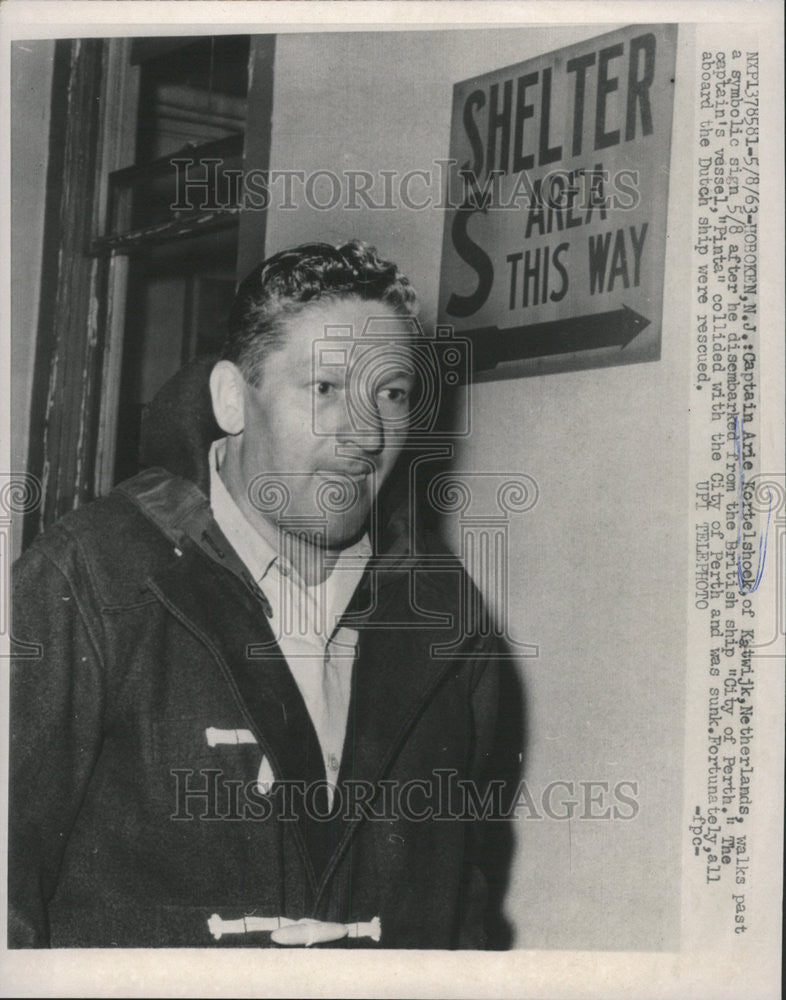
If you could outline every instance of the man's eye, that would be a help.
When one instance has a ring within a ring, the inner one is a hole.
[[[404,403],[409,397],[409,390],[404,388],[396,387],[387,387],[380,390],[378,394],[385,401],[393,403]]]
[[[336,387],[333,383],[325,381],[319,381],[314,384],[314,389],[317,395],[325,397],[330,396],[335,391]]]

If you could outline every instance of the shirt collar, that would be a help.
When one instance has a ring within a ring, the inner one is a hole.
[[[226,439],[220,439],[212,443],[209,456],[210,476],[210,501],[214,519],[247,567],[255,581],[259,582],[264,578],[278,557],[278,553],[270,544],[250,523],[237,505],[221,479],[219,472],[226,448]]]

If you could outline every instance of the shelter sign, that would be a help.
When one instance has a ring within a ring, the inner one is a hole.
[[[441,270],[439,320],[472,341],[476,378],[499,378],[654,360],[660,353],[668,185],[677,30],[673,25],[635,25],[454,85],[450,167]]]

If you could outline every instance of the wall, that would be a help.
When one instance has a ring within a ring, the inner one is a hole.
[[[675,947],[679,931],[679,857],[685,616],[681,597],[688,562],[682,512],[687,501],[685,415],[676,406],[686,375],[677,315],[688,306],[686,292],[668,268],[662,355],[660,362],[481,384],[472,388],[473,435],[458,452],[457,469],[526,472],[538,482],[541,496],[535,509],[511,522],[509,621],[515,638],[539,645],[539,656],[518,663],[526,694],[525,777],[536,799],[551,781],[637,781],[639,814],[629,821],[520,819],[515,830],[515,858],[505,907],[515,929],[514,946],[533,948],[661,949]],[[427,170],[448,154],[452,83],[600,33],[572,28],[401,33],[289,34],[277,38],[274,74],[271,163],[273,169]],[[424,304],[423,319],[433,321],[437,301],[443,220],[439,210],[318,210],[302,204],[295,210],[272,206],[263,236],[260,213],[246,212],[241,225],[242,271],[264,247],[269,253],[304,240],[341,241],[356,234],[374,243],[413,277]],[[669,239],[685,237],[675,224]]]
[[[11,183],[14,196],[11,205],[11,237],[13,251],[11,257],[12,318],[11,357],[11,469],[25,469],[27,459],[29,420],[37,331],[49,140],[49,127],[54,40],[31,40],[14,43],[12,51],[11,84]],[[21,545],[21,520],[14,534],[14,557],[19,553]]]

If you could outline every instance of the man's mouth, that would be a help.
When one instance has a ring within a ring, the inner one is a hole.
[[[349,478],[355,481],[360,481],[364,480],[370,476],[373,470],[370,465],[362,464],[358,464],[334,469],[318,469],[317,474],[324,477],[336,479]]]

